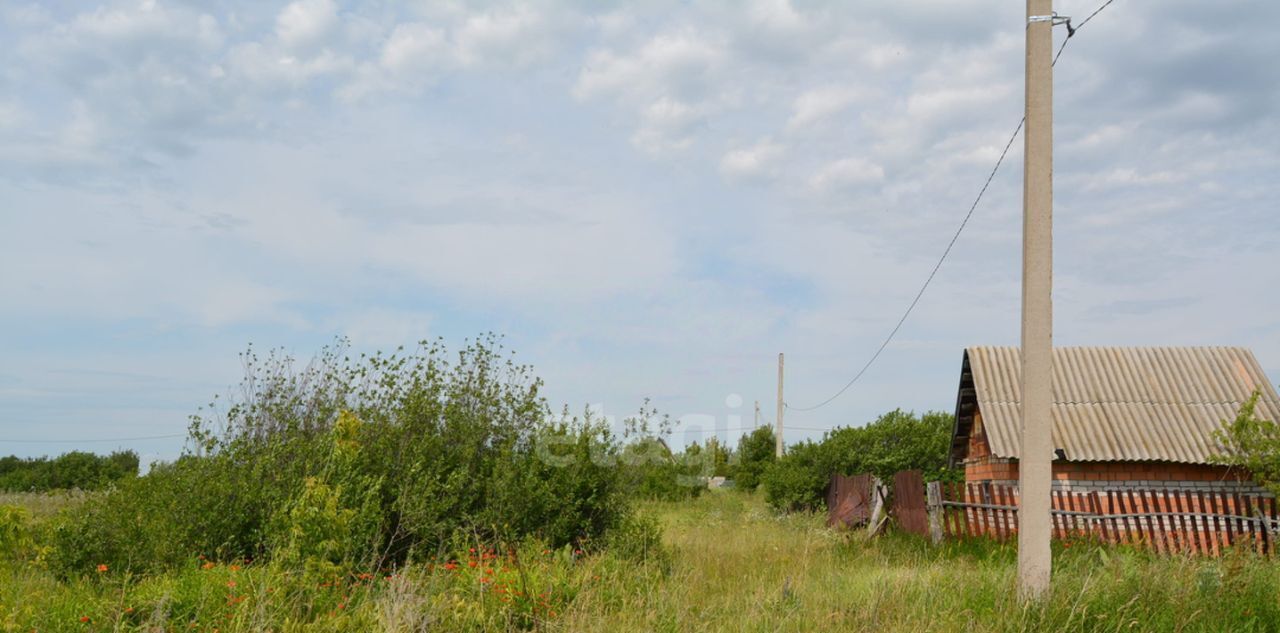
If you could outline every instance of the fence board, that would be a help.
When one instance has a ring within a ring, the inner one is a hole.
[[[1183,515],[1178,517],[1178,526],[1177,537],[1180,551],[1186,554],[1190,554],[1194,553],[1194,524],[1191,517]],[[1193,512],[1190,502],[1190,497],[1188,493],[1180,491],[1177,495],[1176,501],[1178,512],[1187,513]]]
[[[1051,536],[1060,539],[1091,535],[1106,543],[1129,543],[1150,548],[1161,554],[1206,555],[1217,556],[1230,546],[1251,546],[1259,555],[1275,556],[1280,544],[1280,501],[1270,496],[1226,491],[1128,489],[1124,490],[1080,492],[1051,490]],[[1017,534],[1020,501],[1018,486],[984,484],[956,484],[942,488],[944,533],[948,536],[984,536],[1006,542]]]
[[[1278,516],[1277,509],[1277,499],[1271,498],[1268,503],[1269,507],[1269,511],[1268,515],[1271,521],[1272,530],[1268,534],[1270,549],[1269,547],[1269,554],[1274,557],[1277,552],[1277,536],[1280,536],[1275,530],[1280,529],[1280,523],[1277,523]]]
[[[1169,536],[1170,530],[1167,524],[1169,517],[1157,513],[1163,512],[1161,503],[1154,491],[1144,491],[1142,494],[1146,502],[1147,512],[1151,513],[1150,518],[1157,535],[1158,541],[1158,547],[1157,551],[1163,553],[1172,553],[1174,550],[1170,547]]]
[[[971,510],[967,507],[962,507],[962,516],[966,535],[971,537],[975,535],[975,531],[971,517]],[[966,503],[969,501],[967,484],[958,484],[958,488],[960,492],[960,501]]]
[[[1090,511],[1095,515],[1100,517],[1103,513],[1100,499],[1097,492],[1095,491],[1089,493],[1089,501]],[[1101,538],[1104,543],[1111,543],[1110,536],[1107,526],[1106,519],[1096,521],[1099,528]]]
[[[1109,519],[1111,523],[1112,540],[1110,542],[1115,543],[1119,543],[1123,542],[1120,521],[1114,515],[1119,513],[1117,502],[1111,490],[1106,492],[1107,499],[1106,508],[1107,513],[1114,516]]]
[[[992,512],[996,528],[997,538],[1002,541],[1007,541],[1010,535],[1008,528],[1008,511],[1004,509],[994,509],[993,507]],[[991,487],[991,503],[1002,506],[1007,505],[1005,501],[1005,486],[1001,485],[995,485]]]
[[[1065,534],[1065,523],[1066,517],[1058,513],[1051,513],[1051,528],[1054,538],[1062,539]],[[1056,509],[1063,509],[1062,496],[1061,491],[1055,490],[1051,490],[1051,508]]]
[[[1222,508],[1221,500],[1217,492],[1210,491],[1208,495],[1208,503],[1213,510],[1213,554],[1219,554],[1231,544],[1231,528],[1229,523],[1222,519],[1221,514],[1226,512],[1226,508]]]
[[[1084,532],[1081,523],[1081,515],[1077,514],[1064,515],[1069,519],[1070,528],[1069,526],[1068,536],[1081,536]],[[1063,494],[1066,504],[1065,509],[1075,512],[1080,510],[1081,505],[1077,503],[1078,497],[1076,493],[1071,492],[1067,492]]]
[[[945,502],[954,500],[954,487],[952,483],[943,483],[942,486],[944,506],[943,514],[944,526],[944,532],[946,536],[951,537],[956,535],[955,526],[954,522],[956,517],[954,509],[945,505]]]
[[[894,513],[901,528],[907,531],[929,537],[929,529],[923,478],[920,470],[908,470],[896,473],[894,477]]]
[[[1216,522],[1212,521],[1207,515],[1210,511],[1203,491],[1197,491],[1197,501],[1200,512],[1205,513],[1205,516],[1200,517],[1202,529],[1202,551],[1206,553],[1217,555],[1216,534],[1212,527]]]
[[[1220,519],[1225,529],[1225,539],[1223,545],[1224,549],[1232,546],[1235,541],[1235,533],[1234,522],[1228,517],[1225,516]],[[1218,492],[1214,492],[1215,502],[1215,506],[1219,506],[1221,514],[1225,515],[1229,514],[1229,497],[1224,493]]]
[[[973,510],[973,522],[976,535],[989,535],[985,518],[985,509],[980,507],[975,507]],[[982,499],[977,490],[977,486],[971,484],[967,486],[967,493],[966,497],[969,503],[973,503],[982,504]]]

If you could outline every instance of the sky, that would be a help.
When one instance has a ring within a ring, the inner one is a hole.
[[[544,379],[550,403],[626,416],[645,400],[682,422],[674,437],[681,443],[753,424],[753,400],[774,420],[777,353],[786,352],[786,400],[798,409],[828,399],[858,371],[901,317],[964,217],[1023,113],[1023,4],[1005,0],[525,2],[104,2],[0,3],[0,454],[39,455],[133,447],[145,460],[174,458],[183,447],[182,435],[190,414],[240,381],[242,350],[279,348],[304,360],[342,335],[358,350],[388,349],[439,336],[452,346],[493,331]],[[1055,345],[1238,345],[1250,347],[1274,380],[1280,375],[1280,204],[1280,3],[1117,0],[1073,36],[1055,70]],[[864,424],[889,409],[953,410],[962,351],[969,345],[1017,345],[1019,336],[1022,142],[1019,138],[927,292],[874,366],[844,395],[819,410],[786,415],[788,443],[821,436],[820,429]],[[1057,0],[1054,9],[1079,23],[1103,0]]]

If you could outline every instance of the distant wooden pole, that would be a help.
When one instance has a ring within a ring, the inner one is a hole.
[[[1022,358],[1021,445],[1019,468],[1020,501],[1018,543],[1018,591],[1024,599],[1038,599],[1049,589],[1051,574],[1051,461],[1053,454],[1051,427],[1052,301],[1052,29],[1052,0],[1027,0],[1025,87],[1024,217],[1021,354]]]
[[[775,456],[780,459],[784,453],[783,434],[784,402],[784,353],[778,353],[777,395],[776,425],[775,438]]]

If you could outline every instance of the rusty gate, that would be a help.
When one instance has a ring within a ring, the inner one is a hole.
[[[828,510],[827,527],[848,528],[864,524],[869,521],[871,517],[875,491],[874,478],[868,474],[853,476],[847,476],[837,473],[832,473],[827,492],[827,506]]]
[[[917,470],[898,471],[894,476],[893,493],[893,513],[897,520],[899,527],[906,531],[924,536],[930,536],[929,522],[925,496],[925,488],[921,471]]]

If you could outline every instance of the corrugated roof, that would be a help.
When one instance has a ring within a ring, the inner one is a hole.
[[[1063,450],[1070,461],[1122,461],[1151,460],[1203,463],[1222,449],[1213,436],[1224,420],[1230,420],[1255,389],[1263,391],[1256,411],[1263,419],[1280,420],[1280,397],[1249,349],[1234,347],[1067,347],[1054,349],[1052,426],[1054,446]],[[972,425],[972,400],[981,415],[991,452],[998,457],[1019,457],[1021,355],[1018,347],[974,347],[966,349],[957,414],[957,436],[953,443],[953,456],[968,432],[961,419]]]

